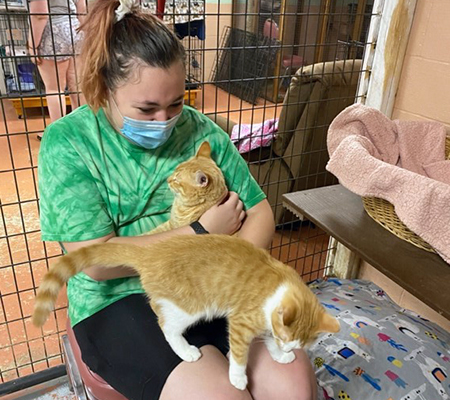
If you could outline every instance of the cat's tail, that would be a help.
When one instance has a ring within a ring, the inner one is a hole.
[[[126,266],[133,268],[133,261],[142,248],[138,246],[110,243],[101,243],[84,247],[63,256],[55,263],[45,275],[37,292],[32,320],[35,326],[40,327],[44,324],[53,308],[60,290],[68,281],[72,277],[78,273],[89,267],[98,266],[110,268],[122,266],[127,262]]]

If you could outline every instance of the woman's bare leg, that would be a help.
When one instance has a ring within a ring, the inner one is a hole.
[[[41,63],[38,67],[45,86],[47,103],[48,111],[49,109],[50,118],[52,122],[60,118],[66,114],[66,107],[64,90],[66,86],[66,81],[67,71],[70,61],[66,60],[60,62],[56,62],[53,60],[49,60],[43,59]]]
[[[81,61],[73,56],[70,60],[69,67],[67,71],[67,83],[69,91],[69,96],[71,101],[71,105],[72,111],[81,105],[85,104],[85,100],[83,95],[81,92],[79,84],[79,80],[81,69]]]
[[[237,389],[230,383],[228,374],[229,368],[228,360],[213,346],[208,345],[201,348],[202,356],[198,361],[190,363],[186,362],[180,363],[172,372],[167,380],[160,397],[160,400],[197,400],[201,399],[214,400],[251,400],[252,398],[247,390],[243,391]]]
[[[264,343],[258,341],[251,344],[247,370],[249,381],[249,389],[254,400],[316,400],[317,396],[317,386],[315,377],[311,362],[304,350],[295,350],[296,359],[292,363],[286,364],[281,364],[273,360],[268,351]]]

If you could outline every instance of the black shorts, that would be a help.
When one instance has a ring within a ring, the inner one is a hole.
[[[182,360],[176,355],[168,344],[157,322],[157,318],[150,306],[146,297],[138,294],[129,296],[114,303],[85,320],[74,326],[73,330],[81,350],[83,360],[90,369],[101,377],[114,388],[130,400],[157,400],[169,375]],[[190,344],[200,347],[208,344],[217,347],[225,356],[228,351],[228,339],[227,324],[225,319],[217,319],[211,322],[202,322],[189,329],[184,335]]]

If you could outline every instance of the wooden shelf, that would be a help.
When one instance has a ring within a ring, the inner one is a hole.
[[[43,97],[34,97],[14,98],[10,99],[16,112],[18,118],[22,118],[24,113],[24,109],[29,108],[36,108],[47,107],[47,101],[45,96]],[[69,96],[66,96],[66,105],[71,105]]]
[[[283,195],[283,205],[297,215],[302,215],[314,223],[361,258],[405,289],[414,296],[450,320],[450,291],[447,286],[450,281],[450,265],[436,254],[428,252],[396,237],[373,220],[364,210],[361,198],[340,185],[326,187],[302,191]]]
[[[189,89],[191,90],[187,90],[185,93],[184,99],[185,103],[192,107],[196,106],[195,105],[195,101],[198,95],[201,91],[201,89]]]

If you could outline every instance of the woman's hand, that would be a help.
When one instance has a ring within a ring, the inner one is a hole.
[[[28,46],[28,54],[32,60],[30,61],[36,65],[40,65],[42,62],[42,61],[41,57],[39,57],[37,52],[32,46]]]
[[[222,234],[226,234],[230,235],[236,232],[241,226],[246,214],[243,208],[243,204],[236,192],[229,192],[219,203],[209,209],[200,217],[199,221],[209,233]]]

